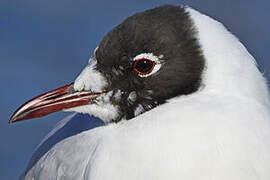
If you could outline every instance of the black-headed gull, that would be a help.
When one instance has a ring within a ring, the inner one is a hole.
[[[94,129],[91,125],[91,119],[77,120],[71,117],[60,123],[41,144],[32,159],[22,179],[49,180],[59,179],[94,180],[227,180],[270,180],[270,111],[269,96],[266,81],[257,68],[256,62],[243,45],[222,24],[203,14],[189,7],[166,5],[133,15],[120,24],[107,34],[96,49],[88,65],[73,83],[37,97],[29,101],[17,110],[11,118],[10,123],[26,119],[39,117],[61,110],[74,111],[92,115],[101,119],[105,122]],[[81,129],[73,132],[72,127]]]

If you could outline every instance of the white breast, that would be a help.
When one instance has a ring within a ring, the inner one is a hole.
[[[93,180],[120,179],[188,179],[192,180],[201,179],[224,179],[237,180],[241,179],[250,180],[268,180],[270,176],[269,170],[270,166],[270,135],[269,112],[264,106],[253,101],[245,99],[227,98],[224,102],[224,98],[208,95],[202,96],[198,95],[191,98],[180,98],[146,113],[133,120],[96,128],[70,137],[58,143],[44,155],[32,168],[27,174],[26,179],[55,179],[59,177],[66,179],[89,179]]]

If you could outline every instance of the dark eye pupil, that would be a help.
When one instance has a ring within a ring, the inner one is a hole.
[[[154,62],[150,60],[146,59],[140,59],[142,60],[137,60],[137,62],[135,62],[135,67],[134,67],[137,72],[143,74],[145,74],[150,73],[154,65]]]

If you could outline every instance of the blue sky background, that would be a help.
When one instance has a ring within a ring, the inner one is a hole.
[[[92,52],[107,32],[127,17],[137,12],[164,4],[182,4],[189,5],[221,21],[243,42],[250,52],[257,60],[269,80],[270,74],[270,19],[270,0],[264,0],[257,1],[251,0],[192,0],[188,1],[164,0],[160,1],[138,0],[134,1],[120,0],[113,1],[97,0],[0,0],[0,123],[0,179],[7,180],[17,179],[24,169],[35,148],[42,139],[59,120],[65,117],[68,113],[60,112],[42,118],[9,125],[8,121],[13,112],[23,103],[31,98],[44,92],[72,82],[86,64]]]

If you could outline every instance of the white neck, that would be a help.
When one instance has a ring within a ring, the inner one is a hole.
[[[207,16],[202,14],[195,10],[188,7],[186,9],[192,19],[198,34],[198,39],[201,46],[203,54],[206,60],[205,68],[202,80],[205,86],[202,91],[231,96],[238,96],[252,98],[257,101],[265,104],[269,104],[269,94],[265,79],[259,71],[255,60],[239,40],[233,35],[219,22]]]

